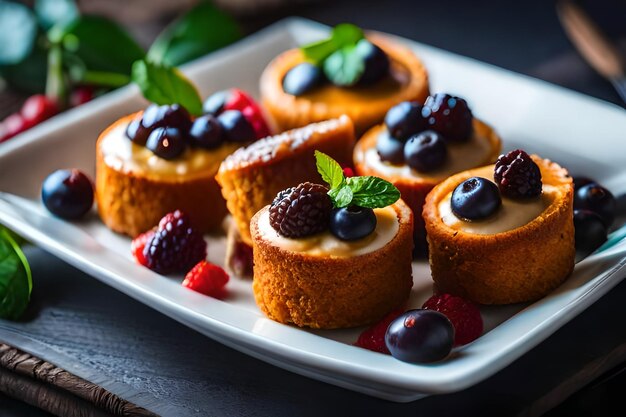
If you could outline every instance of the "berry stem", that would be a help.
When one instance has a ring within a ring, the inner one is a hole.
[[[60,110],[65,109],[67,102],[67,87],[63,69],[63,63],[62,50],[61,46],[57,44],[52,44],[48,53],[48,67],[46,83],[46,96],[55,101]]]

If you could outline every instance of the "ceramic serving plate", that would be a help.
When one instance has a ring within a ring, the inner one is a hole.
[[[146,106],[137,89],[127,87],[60,115],[0,146],[0,221],[41,247],[117,289],[220,342],[265,361],[303,375],[374,396],[396,401],[412,401],[431,394],[453,392],[473,385],[495,373],[535,346],[615,286],[626,274],[626,245],[622,243],[579,262],[573,275],[552,294],[533,304],[482,308],[486,332],[479,339],[457,350],[446,361],[425,365],[408,364],[352,345],[362,328],[340,331],[308,331],[274,322],[264,317],[254,303],[250,281],[235,278],[229,283],[230,295],[223,301],[201,295],[180,286],[181,277],[163,277],[135,263],[130,256],[130,240],[107,230],[94,212],[80,222],[68,222],[53,218],[42,206],[39,197],[41,181],[54,169],[76,167],[94,176],[95,142],[100,131],[121,116]],[[407,44],[423,59],[430,73],[432,91],[446,91],[466,98],[476,116],[493,124],[503,139],[506,150],[522,147],[558,162],[573,173],[594,177],[617,194],[626,192],[625,140],[626,112],[613,105],[418,43],[394,37],[396,41]],[[186,67],[185,71],[199,87],[203,98],[217,90],[235,86],[257,94],[259,76],[268,62],[279,53],[293,46],[321,38],[327,33],[328,27],[300,19],[288,19]],[[433,293],[428,264],[415,262],[411,307],[418,307]],[[210,261],[223,263],[225,237],[208,237]]]

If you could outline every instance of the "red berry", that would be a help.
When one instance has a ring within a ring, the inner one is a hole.
[[[134,258],[140,265],[147,266],[147,261],[144,254],[144,249],[146,245],[152,238],[155,232],[154,230],[150,230],[137,236],[131,243],[131,252]]]
[[[90,101],[94,98],[94,91],[93,87],[89,86],[79,86],[74,88],[70,95],[69,102],[70,102],[70,106],[75,107],[86,103]]]
[[[189,218],[178,209],[174,212],[169,213],[160,220],[157,230],[147,243],[143,252],[146,262],[146,266],[156,272],[163,274],[188,271],[191,267],[206,257],[207,253],[206,243],[201,234],[195,231],[191,226]]]
[[[33,126],[33,124],[27,121],[18,113],[13,113],[6,118],[3,122],[3,140],[7,140],[23,132]]]
[[[254,99],[250,95],[239,89],[234,88],[230,90],[229,96],[224,106],[223,111],[228,110],[239,110],[253,127],[255,131],[257,139],[259,139],[270,135],[270,131],[260,108]]]
[[[459,346],[469,343],[481,336],[483,329],[483,323],[479,308],[475,303],[460,297],[448,294],[436,294],[431,297],[423,304],[422,308],[438,311],[446,316],[451,322],[455,330],[455,338],[454,345]]]
[[[199,261],[186,275],[182,285],[195,291],[203,294],[217,298],[223,298],[226,294],[225,286],[229,280],[228,274],[220,267],[206,261]]]
[[[352,168],[348,167],[344,167],[343,169],[343,173],[345,177],[351,177],[355,176],[354,170]]]
[[[38,94],[40,95],[33,95],[26,100],[21,109],[21,114],[25,121],[27,123],[31,126],[38,124],[51,117],[57,114],[59,111],[58,107],[54,101],[44,95]]]
[[[402,314],[404,311],[400,309],[392,311],[379,322],[371,326],[362,332],[355,344],[355,346],[386,354],[390,354],[390,353],[385,343],[385,334],[391,322]]]

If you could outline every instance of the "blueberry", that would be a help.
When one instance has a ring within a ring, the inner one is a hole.
[[[573,180],[574,190],[576,191],[586,185],[593,183],[597,183],[598,182],[588,177],[582,177],[578,176],[580,177],[574,177]]]
[[[428,97],[422,110],[422,115],[426,121],[428,128],[432,129],[442,134],[448,141],[466,141],[471,137],[473,116],[465,100],[448,94],[439,93],[432,96]]]
[[[445,358],[451,351],[453,345],[455,332],[452,324],[446,316],[434,310],[417,309],[406,312],[390,323],[385,335],[385,343],[391,354],[396,359],[407,362],[416,363],[434,362]]]
[[[607,240],[607,230],[601,217],[595,212],[588,210],[574,210],[575,244],[577,255],[580,257],[585,257],[593,252]]]
[[[376,149],[382,161],[386,161],[390,163],[399,165],[404,163],[404,142],[391,136],[388,131],[385,130],[380,132],[376,144]]]
[[[147,141],[146,146],[149,149],[156,155],[164,159],[170,160],[175,158],[182,154],[185,149],[186,145],[185,137],[179,129],[171,127],[160,127],[153,130]]]
[[[203,104],[203,114],[211,114],[216,116],[222,112],[230,96],[230,90],[223,90],[214,93],[205,100]]]
[[[379,47],[364,39],[361,39],[356,46],[356,52],[364,61],[364,71],[360,77],[359,84],[366,85],[372,84],[380,80],[389,74],[390,61],[386,53]]]
[[[391,108],[387,113],[385,117],[385,123],[391,135],[395,138],[405,141],[411,136],[424,130],[426,130],[427,126],[422,116],[422,107],[419,103],[413,102],[402,102]]]
[[[607,189],[596,183],[590,183],[576,190],[574,198],[574,208],[593,211],[599,215],[608,230],[611,226],[615,218],[616,206],[616,200],[611,192]]]
[[[172,127],[187,131],[191,124],[191,119],[187,110],[183,107],[177,104],[159,106],[152,103],[144,112],[142,118],[142,126],[153,131],[156,127]]]
[[[286,93],[296,96],[302,95],[312,90],[324,81],[324,76],[322,70],[317,66],[307,62],[295,66],[288,71],[282,81],[283,89]]]
[[[502,203],[498,188],[494,183],[484,178],[478,177],[472,177],[457,186],[453,192],[451,198],[451,207],[454,214],[459,217],[468,220],[480,220],[488,217],[497,211]]]
[[[375,230],[377,222],[376,216],[371,208],[365,208],[356,206],[347,207],[336,209],[331,213],[330,230],[332,234],[342,240],[351,241],[360,239],[366,237]]]
[[[150,129],[144,127],[141,122],[141,118],[139,118],[131,121],[127,127],[126,131],[126,135],[130,140],[138,145],[144,146],[151,131]]]
[[[436,169],[442,166],[447,157],[447,148],[444,140],[439,133],[430,130],[412,136],[406,143],[403,150],[406,163],[412,168],[420,172],[428,172]]]
[[[94,194],[93,185],[90,179],[82,172],[76,169],[68,169],[64,170],[58,170],[49,175],[43,182],[41,196],[44,205],[50,212],[59,217],[66,219],[78,219],[87,213],[91,208],[93,204]]]
[[[226,110],[218,116],[218,121],[222,128],[224,133],[225,139],[232,142],[250,142],[256,140],[256,134],[253,127],[243,115],[240,111],[234,110]]]
[[[223,142],[223,136],[222,127],[214,116],[209,114],[199,117],[194,120],[189,132],[189,137],[194,145],[207,149],[213,149],[219,147]]]

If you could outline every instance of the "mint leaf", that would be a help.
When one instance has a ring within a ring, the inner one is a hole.
[[[344,184],[344,185],[338,188],[332,189],[328,193],[331,198],[333,202],[334,207],[339,208],[346,207],[353,202],[353,194],[352,189],[348,186]]]
[[[332,190],[339,187],[345,180],[342,167],[333,159],[322,152],[316,150],[315,153],[316,163],[317,169],[323,180],[329,184],[329,188]]]
[[[334,27],[331,36],[335,43],[339,47],[356,44],[360,40],[364,38],[364,33],[360,28],[352,24],[344,23],[338,25]]]
[[[160,33],[149,49],[147,56],[149,60],[174,66],[187,62],[237,41],[241,36],[241,31],[236,21],[227,14],[208,2],[202,2],[166,27],[164,31]]]
[[[364,38],[363,31],[355,25],[349,24],[340,24],[334,27],[329,38],[300,47],[306,59],[316,65],[321,65],[329,56],[343,47],[355,45],[358,41]]]
[[[378,177],[368,176],[352,177],[347,179],[347,186],[353,191],[352,204],[369,208],[380,208],[385,207],[394,203],[400,198],[400,191],[391,183]]]
[[[355,85],[359,80],[365,69],[365,63],[363,57],[359,54],[355,45],[346,46],[334,52],[324,61],[323,66],[324,74],[334,85],[347,87]]]
[[[32,288],[32,278],[30,268],[26,259],[19,246],[6,230],[0,228],[0,317],[14,320],[19,318],[27,307],[29,301]]]
[[[133,64],[132,73],[132,81],[138,85],[146,99],[154,103],[162,105],[179,104],[184,107],[193,115],[202,115],[202,101],[198,92],[193,84],[180,71],[175,68],[155,63],[145,60],[138,60]]]

